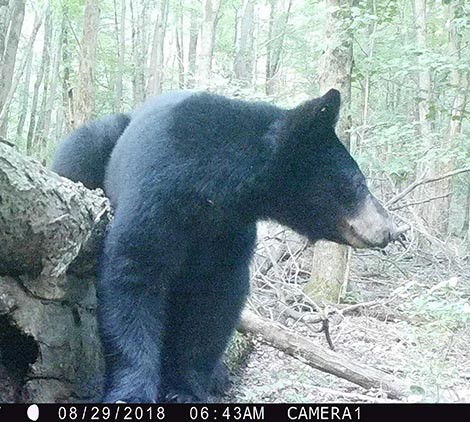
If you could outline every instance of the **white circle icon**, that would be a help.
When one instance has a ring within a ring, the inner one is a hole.
[[[39,407],[35,404],[33,404],[29,406],[27,410],[27,414],[28,418],[32,421],[37,421],[39,417]]]

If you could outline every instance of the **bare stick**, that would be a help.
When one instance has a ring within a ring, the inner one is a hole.
[[[419,205],[425,203],[431,202],[435,200],[442,199],[450,196],[451,194],[452,193],[447,193],[445,194],[417,201],[407,203],[393,207],[388,208],[391,211],[393,211],[411,206]]]
[[[414,182],[401,192],[393,197],[388,201],[387,201],[385,205],[388,206],[397,202],[407,195],[417,187],[421,185],[437,181],[470,171],[470,167],[468,168],[464,168],[452,171],[439,176],[427,178],[420,179]]]

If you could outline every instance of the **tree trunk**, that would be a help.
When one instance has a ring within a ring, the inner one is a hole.
[[[71,57],[69,49],[69,26],[67,21],[69,12],[68,3],[64,1],[62,8],[61,39],[62,48],[61,49],[62,73],[62,92],[63,112],[66,132],[70,133],[75,126],[74,117],[75,114],[74,109],[74,102],[73,89],[71,81]]]
[[[190,25],[189,34],[188,57],[188,74],[186,87],[190,89],[195,87],[196,71],[197,46],[198,42],[198,17],[197,12],[193,7],[190,12]]]
[[[457,140],[462,130],[462,121],[466,107],[469,85],[470,71],[465,73],[457,67],[461,64],[462,35],[457,30],[455,21],[464,15],[464,4],[463,0],[460,0],[449,3],[449,19],[447,23],[449,30],[449,54],[454,60],[450,78],[451,90],[455,92],[450,115],[450,119],[447,137],[445,141],[447,150],[452,151],[458,150]],[[442,209],[442,233],[447,233],[449,228],[449,214],[451,202],[452,184],[452,179],[447,179],[442,181],[440,186],[443,194],[448,196],[440,200]],[[441,171],[446,173],[455,169],[454,162],[454,157],[450,157],[443,165]]]
[[[149,66],[150,71],[149,80],[147,88],[147,95],[159,95],[162,91],[163,70],[164,56],[164,47],[168,15],[168,0],[161,0],[160,7],[155,24],[150,61]]]
[[[137,104],[142,103],[145,97],[144,88],[144,66],[145,62],[142,49],[143,43],[142,37],[143,38],[141,22],[144,18],[142,15],[143,11],[139,9],[135,10],[136,5],[141,6],[141,2],[137,2],[129,1],[131,15],[132,33],[132,76],[133,98],[133,104]]]
[[[91,118],[93,113],[94,107],[93,82],[93,74],[96,63],[96,52],[100,15],[99,0],[87,0],[85,9],[84,26],[83,34],[80,51],[80,61],[77,88],[77,92],[75,98],[75,113],[74,123],[77,127]]]
[[[115,27],[116,43],[116,49],[118,56],[118,65],[116,79],[114,110],[117,113],[123,111],[123,77],[124,71],[125,49],[125,31],[126,9],[126,0],[121,0],[120,9],[120,21],[118,21],[118,13],[116,0],[114,0]]]
[[[2,36],[1,44],[5,45],[0,51],[0,110],[6,109],[3,117],[0,121],[0,136],[6,137],[7,133],[7,129],[9,100],[8,96],[12,82],[15,68],[17,51],[25,14],[25,0],[14,0],[10,2],[11,6],[11,12],[10,17],[3,25],[3,30],[7,31]],[[6,10],[3,6],[0,10]]]
[[[371,75],[370,68],[372,59],[374,54],[375,44],[375,34],[378,22],[376,18],[373,23],[368,25],[366,31],[367,29],[367,56],[365,72],[363,84],[363,93],[362,116],[362,128],[359,134],[360,141],[356,142],[355,149],[357,153],[361,153],[361,146],[367,135],[369,111],[370,92],[371,82]],[[368,7],[369,13],[376,15],[376,5],[375,0],[368,0]]]
[[[464,204],[464,216],[462,230],[462,235],[467,238],[467,246],[468,244],[467,250],[470,251],[470,176],[468,177],[467,178],[467,186]]]
[[[331,88],[336,88],[341,92],[342,100],[341,116],[337,126],[337,132],[339,137],[348,149],[350,145],[349,131],[351,124],[350,106],[351,100],[352,44],[352,37],[347,28],[351,20],[350,0],[326,0],[325,5],[328,11],[325,32],[324,53],[321,59],[319,77],[320,90],[323,94]],[[337,303],[345,293],[349,274],[350,248],[332,242],[320,241],[315,244],[313,253],[311,281],[306,285],[305,290],[307,294],[314,298]]]
[[[212,73],[212,65],[216,31],[219,15],[222,0],[203,0],[203,15],[200,33],[199,53],[198,78],[198,84],[202,87],[209,87]]]
[[[250,83],[252,78],[253,68],[253,42],[254,20],[254,0],[244,0],[240,11],[240,15],[237,20],[238,25],[236,44],[236,50],[234,64],[234,72],[237,79]]]
[[[9,21],[9,0],[0,0],[0,58],[2,58],[5,47],[6,37],[8,29]]]
[[[50,97],[54,94],[50,91],[53,84],[52,79],[56,77],[53,72],[52,78],[50,77],[51,71],[51,45],[54,45],[52,34],[53,31],[50,12],[48,14],[45,23],[44,32],[43,54],[41,66],[44,72],[42,88],[41,103],[39,110],[36,128],[35,129],[33,145],[36,152],[36,157],[41,157],[42,159],[46,140],[48,135],[48,131],[51,115],[48,106],[50,103]]]
[[[27,117],[30,93],[32,62],[33,54],[28,54],[27,58],[23,90],[22,90],[20,102],[21,106],[21,111],[19,117],[16,134],[17,134],[17,138],[21,138],[23,135],[24,125]]]
[[[175,31],[175,36],[177,52],[178,72],[178,85],[179,89],[185,89],[185,79],[184,56],[184,51],[182,29],[176,28]],[[183,28],[183,20],[181,15],[180,22],[181,28]]]
[[[32,54],[33,48],[34,43],[39,29],[42,24],[42,16],[35,15],[33,27],[28,43],[25,49],[25,56],[23,61],[15,73],[13,80],[11,84],[8,88],[8,90],[3,106],[0,106],[0,122],[4,121],[7,117],[8,113],[8,106],[11,101],[20,81],[29,58],[28,56]]]
[[[35,80],[32,101],[29,124],[27,133],[26,152],[30,156],[33,152],[33,142],[36,134],[37,124],[41,114],[37,112],[38,106],[40,89],[44,79],[46,68],[48,73],[49,59],[49,47],[50,39],[49,39],[51,24],[50,8],[48,6],[46,10],[46,17],[44,31],[43,47],[40,67]],[[46,80],[44,84],[44,92],[47,93],[47,89],[48,81]]]
[[[292,4],[292,0],[281,0],[281,4],[276,0],[269,0],[270,6],[270,13],[268,31],[268,39],[266,45],[267,50],[266,69],[266,95],[273,95],[277,89],[278,74],[280,69],[283,46]],[[285,6],[284,2],[287,2],[287,7]]]
[[[418,62],[420,69],[418,72],[418,86],[419,92],[418,105],[419,133],[423,146],[423,151],[426,151],[427,159],[422,161],[417,170],[418,178],[427,177],[433,177],[439,174],[440,170],[439,161],[440,157],[435,152],[441,145],[434,132],[434,122],[433,87],[431,73],[429,67],[425,61],[427,57],[425,53],[428,47],[427,20],[427,0],[415,0],[414,5],[415,30],[417,47],[423,52],[418,58]],[[438,234],[445,231],[444,217],[445,213],[445,203],[442,199],[429,202],[420,207],[419,214],[429,229],[434,231]],[[436,183],[418,191],[421,200],[441,196],[445,190],[445,182],[436,182]]]

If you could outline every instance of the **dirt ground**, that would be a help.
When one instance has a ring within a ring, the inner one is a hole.
[[[332,317],[330,321],[330,335],[336,351],[353,362],[358,362],[380,370],[412,383],[412,394],[401,400],[411,402],[470,402],[470,253],[465,243],[449,241],[430,252],[412,243],[405,247],[392,245],[385,252],[373,251],[355,251],[352,258],[348,289],[345,301],[352,304],[365,304]],[[367,390],[348,381],[322,372],[260,341],[255,341],[254,350],[234,376],[234,385],[225,400],[233,402],[394,402],[381,390]],[[309,304],[302,292],[302,288],[309,279],[309,266],[311,262],[311,251],[302,238],[294,237],[285,248],[285,238],[271,230],[259,247],[253,270],[252,294],[248,305],[266,318],[276,320],[308,338],[315,344],[329,347],[324,333],[318,333],[318,324],[309,324],[294,316],[309,309]],[[270,250],[269,255],[264,248],[268,243]],[[275,252],[278,247],[283,248],[280,254]]]

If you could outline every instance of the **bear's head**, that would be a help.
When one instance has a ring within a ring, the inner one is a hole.
[[[383,247],[399,235],[397,228],[390,216],[368,189],[365,178],[355,161],[336,135],[335,128],[340,106],[340,93],[336,90],[331,90],[322,97],[316,98],[288,111],[286,122],[279,134],[278,143],[275,183],[276,196],[273,208],[274,219],[306,235],[312,240],[325,239],[359,248],[376,247]]]

